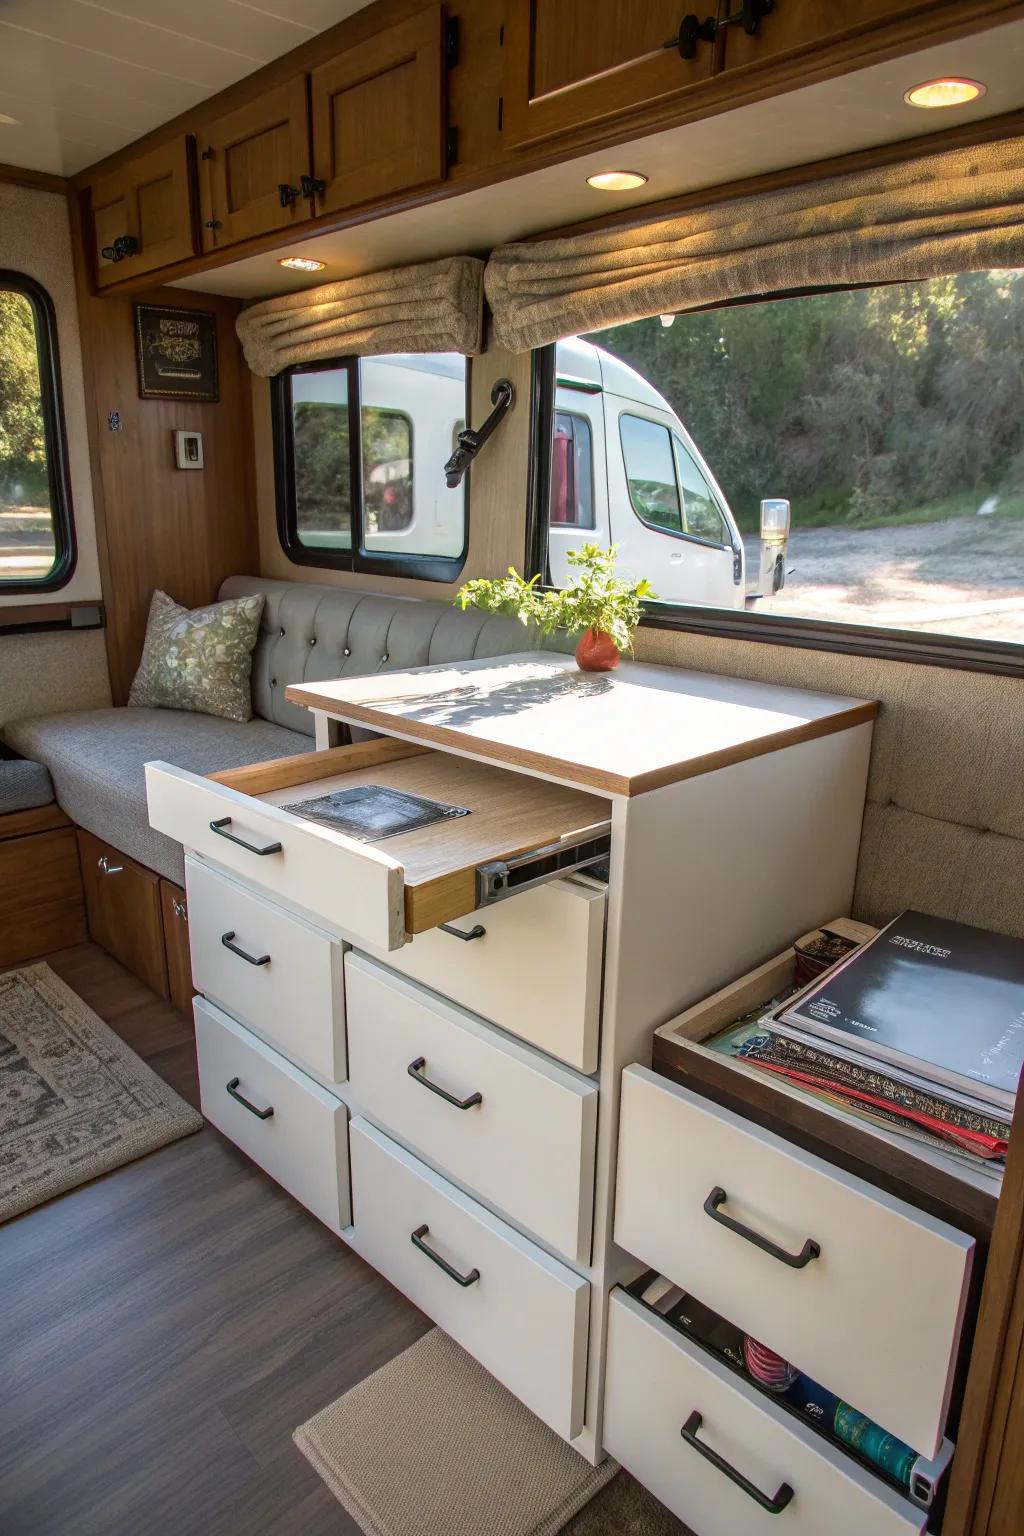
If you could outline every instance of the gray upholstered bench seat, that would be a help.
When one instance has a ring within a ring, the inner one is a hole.
[[[312,737],[257,718],[245,725],[195,713],[139,708],[114,708],[52,715],[15,722],[5,727],[4,738],[16,751],[47,765],[60,806],[73,821],[169,880],[183,885],[184,866],[181,846],[149,826],[146,802],[144,764],[159,759],[198,773],[213,772],[313,749]]]
[[[196,773],[210,773],[314,749],[312,714],[285,699],[287,684],[495,656],[538,647],[540,638],[513,619],[457,610],[446,601],[424,601],[309,584],[240,576],[227,579],[220,589],[221,599],[261,591],[267,598],[253,660],[252,689],[255,719],[245,724],[188,712],[122,707],[30,718],[8,724],[2,733],[9,747],[49,768],[59,805],[74,822],[168,879],[182,884],[184,869],[181,846],[149,828],[143,765],[160,759]]]
[[[12,760],[0,760],[0,816],[46,806],[54,801],[54,790],[50,775],[44,764],[39,762],[16,759]]]

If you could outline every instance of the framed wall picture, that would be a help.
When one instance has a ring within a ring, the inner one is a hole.
[[[135,306],[136,343],[140,398],[217,402],[219,395],[216,332],[217,316],[211,311],[139,304]]]

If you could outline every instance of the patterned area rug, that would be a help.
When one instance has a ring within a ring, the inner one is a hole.
[[[202,1127],[202,1118],[165,1083],[43,963],[0,975],[0,1222],[195,1131]]]

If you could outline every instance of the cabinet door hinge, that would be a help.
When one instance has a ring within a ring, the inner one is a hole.
[[[459,131],[457,127],[451,127],[446,130],[445,141],[445,152],[446,168],[449,169],[458,162]]]

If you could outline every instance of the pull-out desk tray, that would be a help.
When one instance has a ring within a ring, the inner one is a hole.
[[[552,878],[607,844],[610,806],[598,796],[403,742],[382,739],[298,756],[203,777],[161,762],[146,764],[150,824],[195,852],[271,894],[308,911],[354,941],[386,951],[400,947],[409,936],[475,912],[483,888],[505,894],[492,866],[515,865],[525,855],[538,851],[537,875]],[[469,809],[470,815],[440,821],[372,843],[360,841],[284,808],[333,791],[372,783]],[[530,876],[522,866],[512,879]]]

